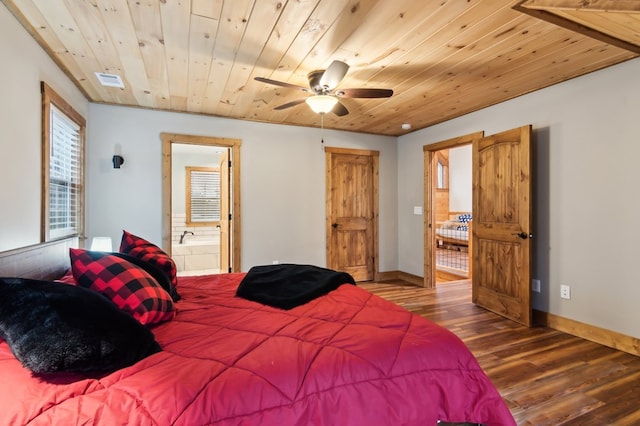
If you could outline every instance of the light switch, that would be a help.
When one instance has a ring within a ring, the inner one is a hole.
[[[423,211],[422,206],[414,206],[413,209],[413,214],[416,215],[422,215],[423,213]]]

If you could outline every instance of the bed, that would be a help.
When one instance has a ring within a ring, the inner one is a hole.
[[[176,287],[180,297],[174,304],[175,315],[148,326],[160,349],[128,366],[107,372],[64,372],[36,374],[23,366],[14,355],[7,342],[0,340],[0,424],[17,424],[238,425],[337,425],[430,425],[439,422],[470,422],[491,425],[515,425],[514,420],[501,397],[466,346],[451,332],[349,283],[339,284],[325,294],[312,295],[310,301],[285,308],[271,306],[238,296],[238,290],[252,272],[234,273],[179,278]],[[0,259],[0,276],[21,274],[15,262]],[[62,267],[48,267],[46,276],[52,272],[62,275]],[[44,279],[29,268],[30,278]],[[70,289],[69,283],[54,283]]]
[[[471,213],[451,213],[449,220],[437,224],[436,231],[436,238],[439,246],[445,246],[450,245],[468,247],[469,243],[469,238],[472,221],[472,217]]]

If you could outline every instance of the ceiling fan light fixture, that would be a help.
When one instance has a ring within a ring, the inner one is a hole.
[[[313,111],[319,114],[330,112],[334,107],[338,101],[336,97],[328,95],[317,95],[306,98],[306,102]]]

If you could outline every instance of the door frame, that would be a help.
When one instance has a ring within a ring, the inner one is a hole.
[[[162,247],[171,256],[172,201],[172,144],[187,144],[229,148],[231,152],[231,212],[232,218],[230,222],[231,246],[230,250],[231,260],[231,272],[241,272],[241,224],[240,193],[240,154],[241,140],[237,139],[169,133],[161,133],[162,149]]]
[[[436,253],[435,249],[436,238],[434,225],[436,222],[435,212],[436,206],[436,201],[435,194],[436,190],[433,177],[435,172],[435,153],[440,150],[453,148],[472,144],[473,140],[484,137],[484,131],[479,131],[469,134],[449,139],[423,146],[424,168],[424,181],[423,185],[424,191],[424,251],[423,287],[428,288],[435,288],[436,284]]]
[[[372,183],[372,241],[373,271],[373,280],[380,280],[379,265],[379,160],[379,151],[373,150],[366,150],[345,148],[325,147],[325,169],[326,181],[325,196],[326,208],[325,212],[326,220],[325,231],[327,267],[331,267],[329,262],[332,258],[331,236],[333,219],[331,216],[332,209],[331,190],[332,185],[331,172],[331,168],[332,154],[341,154],[367,156],[372,157],[373,176]]]

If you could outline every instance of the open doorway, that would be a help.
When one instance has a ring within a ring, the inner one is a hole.
[[[472,274],[471,262],[472,222],[472,175],[471,144],[474,139],[482,137],[483,131],[424,146],[424,174],[425,206],[424,227],[425,231],[424,248],[425,257],[424,276],[424,287],[433,288],[438,281],[448,281],[458,279],[470,279]]]
[[[228,147],[173,143],[171,147],[172,160],[171,251],[179,276],[194,275],[203,275],[223,272],[227,272],[229,265],[221,261],[228,257],[229,245],[221,243],[224,232],[228,233],[228,224],[222,229],[221,215],[224,203],[228,204],[231,189],[229,179],[222,179],[223,174],[228,174]]]
[[[438,169],[435,162],[436,152],[442,149],[472,144],[472,217],[469,240],[469,249],[472,254],[472,299],[473,303],[527,326],[532,325],[531,292],[531,226],[532,220],[531,191],[531,124],[485,137],[483,131],[423,147],[424,155],[424,179],[426,215],[424,247],[425,251],[424,286],[430,288],[436,286],[435,271],[436,210],[433,178]]]
[[[241,267],[240,254],[240,141],[236,139],[170,134],[162,133],[163,216],[163,248],[175,258],[179,274],[184,275],[239,271]]]
[[[450,148],[446,148],[434,152],[433,178],[435,190],[435,214],[436,218],[435,231],[436,270],[435,275],[437,284],[471,278],[470,248],[472,219],[472,168],[471,145],[467,144]]]

